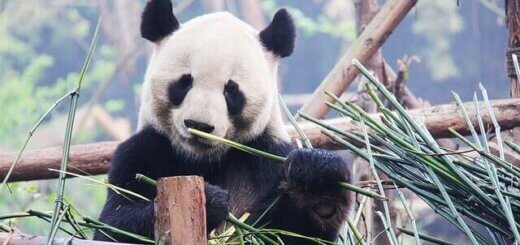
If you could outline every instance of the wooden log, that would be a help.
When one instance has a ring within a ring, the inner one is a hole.
[[[159,179],[157,187],[157,196],[154,202],[155,220],[155,238],[168,244],[184,244],[188,245],[207,244],[205,203],[204,186],[204,181],[202,177],[196,176],[177,176]]]
[[[46,236],[39,236],[29,235],[14,233],[0,232],[0,244],[19,245],[37,245],[46,244],[47,238]],[[71,240],[68,238],[56,238],[53,243],[53,245],[63,245],[67,244],[82,245],[124,245],[128,243],[119,243],[99,241],[88,240],[84,240],[75,238]]]
[[[62,152],[62,147],[52,147],[26,151],[10,177],[10,181],[45,179],[58,178],[59,172],[51,171],[47,169],[60,169],[60,163]],[[103,174],[107,172],[109,164],[111,160],[113,152],[119,143],[118,141],[111,141],[109,142],[102,142],[72,146],[69,157],[69,166],[68,171],[80,174],[85,174],[85,172],[91,175]],[[0,153],[0,179],[3,180],[12,162],[16,160],[17,153]]]
[[[424,122],[427,128],[435,138],[441,138],[452,137],[451,133],[447,130],[450,127],[465,135],[469,133],[465,123],[460,113],[460,108],[455,104],[444,104],[446,105],[432,106],[432,107],[409,110],[410,114],[417,119]],[[520,124],[520,99],[506,99],[504,100],[495,100],[491,102],[495,116],[499,122],[503,130],[514,128]],[[311,141],[312,144],[318,147],[334,148],[334,143],[325,135],[321,132],[322,128],[310,123],[300,123],[301,127]],[[361,130],[358,125],[351,122],[351,120],[344,118],[335,118],[335,119],[322,120],[328,124],[346,131],[355,131],[360,132]],[[473,125],[477,125],[475,107],[472,101],[464,104],[469,116],[473,123]],[[483,119],[485,125],[491,125],[492,123],[487,113],[486,108],[480,108]],[[381,117],[381,114],[377,113],[371,116],[377,119]],[[290,131],[291,135],[296,136],[294,132]]]
[[[339,61],[324,79],[319,86],[314,92],[312,98],[302,107],[301,111],[305,113],[309,114],[318,118],[323,118],[328,111],[328,107],[324,105],[323,101],[333,101],[323,92],[327,91],[339,96],[352,82],[359,73],[358,69],[352,65],[352,59],[356,58],[364,65],[386,40],[395,28],[407,14],[412,7],[416,4],[417,0],[388,0],[382,7],[370,23],[352,45],[347,52]]]
[[[57,177],[57,173],[48,171],[49,168],[58,169],[62,150],[58,147],[26,151],[9,180],[14,181],[45,179]],[[69,171],[79,169],[90,174],[102,174],[107,172],[112,155],[119,142],[114,141],[110,142],[102,142],[91,144],[72,146],[69,160],[70,166]],[[409,111],[412,115],[424,121],[427,127],[435,138],[452,137],[446,128],[451,127],[465,135],[469,133],[460,114],[460,110],[454,103],[429,107]],[[502,130],[507,130],[520,125],[520,99],[511,99],[507,100],[491,100],[493,110]],[[310,139],[313,145],[320,148],[332,149],[337,146],[325,135],[321,133],[321,128],[309,122],[301,122],[300,126]],[[0,179],[4,178],[10,166],[17,156],[17,152],[0,153]],[[344,130],[350,131],[361,130],[347,118],[336,118],[323,121],[326,123]],[[476,125],[474,103],[469,101],[465,106],[474,125]],[[487,114],[486,108],[480,107],[485,125],[492,125]],[[287,129],[291,137],[295,138],[297,135],[292,126],[288,124]],[[379,118],[380,114],[373,114],[373,118]]]

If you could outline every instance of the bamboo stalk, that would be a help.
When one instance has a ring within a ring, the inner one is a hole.
[[[369,158],[369,163],[371,172],[376,182],[381,196],[386,198],[383,186],[382,186],[380,178],[375,167],[374,160],[372,155],[371,146],[369,139],[368,132],[363,120],[361,120],[361,124],[365,138],[366,147],[367,151],[367,154]],[[392,227],[390,215],[390,211],[387,203],[388,199],[383,202],[384,213],[384,217],[387,221],[382,223],[388,227],[388,238],[391,243],[397,245],[398,243],[397,239]]]
[[[123,235],[136,239],[142,242],[154,244],[154,241],[150,239],[143,236],[131,233],[111,226],[103,223],[97,220],[87,217],[83,217],[83,222],[77,222],[80,226],[88,228],[96,229],[104,231],[104,230]],[[50,222],[52,215],[49,213],[36,210],[28,210],[27,212],[10,214],[0,216],[0,220],[16,218],[36,217],[44,220]],[[71,221],[65,220],[63,221],[68,223]],[[62,229],[61,227],[58,229]]]
[[[487,227],[492,233],[509,240],[515,236],[515,230],[518,225],[514,219],[519,219],[520,202],[516,199],[500,189],[516,192],[518,187],[506,177],[513,175],[516,179],[520,169],[491,154],[479,144],[475,145],[452,129],[447,129],[479,154],[481,158],[469,158],[459,151],[457,157],[453,156],[454,152],[448,152],[440,148],[424,124],[418,122],[398,103],[393,95],[356,60],[355,64],[368,79],[383,95],[396,110],[396,112],[389,111],[381,101],[370,93],[370,86],[367,87],[371,96],[382,112],[383,120],[375,120],[355,104],[343,102],[333,95],[331,97],[339,106],[327,103],[329,107],[360,123],[362,128],[367,125],[371,130],[363,130],[365,137],[364,146],[357,134],[347,133],[338,128],[324,123],[302,113],[304,118],[351,140],[352,144],[324,129],[324,134],[374,165],[398,185],[409,188],[440,214],[465,233],[473,244],[489,242],[464,220],[463,216]],[[483,129],[484,122],[479,104],[476,100],[473,105],[475,118],[471,118],[465,106],[455,93],[459,112],[461,112],[466,129],[477,139],[473,121]],[[487,160],[501,167],[496,170],[486,172]],[[371,147],[376,144],[381,145],[384,149]],[[495,208],[500,201],[503,210]],[[390,229],[390,224],[386,223],[385,228]],[[385,217],[380,213],[381,218],[386,222]],[[485,131],[481,136],[486,139]],[[505,195],[502,202],[500,195]],[[360,149],[359,144],[367,150]],[[388,231],[389,240],[392,236]],[[372,149],[378,153],[371,153]],[[419,236],[417,231],[415,237]]]
[[[25,150],[30,140],[37,129],[41,124],[60,103],[67,98],[72,95],[75,91],[71,91],[73,92],[69,92],[53,103],[53,104],[40,118],[33,127],[28,133],[28,135],[25,141],[15,159],[10,166],[1,184],[0,185],[0,194],[7,185],[7,183],[15,167],[19,162],[21,158],[21,157]]]
[[[69,205],[66,205],[62,208],[61,213],[60,215],[59,215],[57,220],[55,224],[52,229],[50,234],[48,240],[53,241],[54,241],[55,236],[58,230],[59,227],[60,229],[60,224],[63,219],[64,219],[66,215],[69,210]]]
[[[264,234],[260,233],[259,230],[251,226],[244,223],[237,219],[232,215],[231,214],[227,216],[226,220],[240,229],[243,229],[248,231],[257,233],[260,238],[261,238],[268,243],[273,245],[277,245],[278,243],[269,237]]]
[[[195,129],[190,128],[189,127],[188,132],[194,135],[214,141],[222,143],[228,146],[245,152],[251,154],[281,162],[283,162],[287,159],[284,157],[276,156],[276,155],[258,150],[254,148],[241,144],[232,141],[227,139],[203,132]]]
[[[492,183],[494,192],[498,200],[503,213],[506,217],[509,225],[517,241],[520,241],[520,237],[513,214],[511,212],[510,204],[504,198],[502,194],[495,166],[488,163],[487,159],[483,159],[488,171],[488,175]],[[480,113],[478,100],[475,92],[474,96],[474,100],[477,111],[477,117],[479,124],[480,131],[482,135],[484,148],[485,151],[489,152],[489,146],[487,143],[485,130],[484,125],[482,121],[482,117]],[[498,125],[498,129],[494,130],[497,132],[497,141],[501,141],[500,134],[500,129]],[[482,84],[480,87],[484,96],[487,100],[487,93]],[[478,146],[482,149],[482,148],[475,132],[474,139]],[[503,147],[500,156],[501,154],[501,159],[504,160]],[[494,117],[492,112],[490,112],[490,117]],[[502,146],[501,142],[499,145]],[[468,126],[470,123],[468,121]]]
[[[200,137],[218,142],[223,143],[238,150],[244,151],[244,152],[263,157],[276,161],[283,163],[287,158],[274,155],[270,153],[264,152],[242,144],[235,142],[216,136],[195,129],[189,128],[188,132]],[[357,193],[381,200],[387,200],[387,198],[378,194],[364,189],[348,183],[344,182],[338,182],[339,186]]]
[[[364,245],[366,244],[358,230],[357,231],[356,225],[354,225],[350,219],[347,219],[347,223],[352,232],[353,232],[354,236],[359,244]]]
[[[407,215],[409,218],[412,225],[414,241],[416,245],[420,245],[420,238],[419,233],[414,215],[412,213],[408,205],[405,197],[402,191],[398,188],[396,184],[394,183],[395,190],[398,192],[398,195],[403,206]]]
[[[453,243],[451,243],[434,237],[423,234],[418,234],[419,238],[423,240],[437,244],[444,245],[456,245]],[[398,230],[404,233],[405,234],[412,236],[414,236],[414,232],[411,231],[403,228],[398,227]]]
[[[136,178],[138,181],[154,187],[158,186],[157,185],[157,181],[150,178],[144,175],[138,173],[137,175],[136,173]]]
[[[279,93],[278,95],[278,99],[283,112],[286,116],[290,123],[294,128],[294,129],[305,146],[307,148],[313,148],[311,143],[309,139],[299,126],[294,117],[290,112],[281,95]]]
[[[74,122],[75,115],[81,88],[82,82],[88,69],[92,56],[98,40],[101,18],[99,18],[97,23],[91,43],[80,74],[77,86],[74,93],[71,96],[71,100],[70,104],[69,109],[64,142],[61,164],[60,169],[59,184],[57,196],[55,202],[55,206],[53,214],[51,221],[51,229],[47,245],[52,245],[55,233],[52,232],[58,224],[58,216],[59,212],[63,210],[63,198],[65,190],[65,173],[67,169],[69,155],[72,138],[72,133]]]
[[[9,245],[40,245],[46,242],[47,238],[46,236],[25,235],[26,234],[8,233],[0,232],[0,244],[6,244],[7,241]],[[54,244],[57,245],[63,244],[86,245],[132,245],[128,243],[121,243],[101,241],[86,240],[75,238],[70,239],[68,238],[56,238]]]

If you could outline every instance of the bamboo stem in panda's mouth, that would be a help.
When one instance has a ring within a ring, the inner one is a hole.
[[[276,161],[283,162],[287,159],[285,157],[281,157],[276,155],[261,151],[251,147],[246,146],[242,144],[223,138],[207,133],[201,131],[196,129],[190,128],[188,128],[188,132],[196,136],[217,142],[222,143],[233,148],[258,156],[265,157],[269,159],[275,160]]]
[[[210,140],[225,144],[225,145],[250,154],[271,159],[283,163],[288,158],[279,156],[256,149],[233,141],[220,137],[191,128],[188,128],[188,132],[198,137],[201,137]],[[389,200],[389,199],[374,192],[370,191],[349,183],[343,182],[338,182],[339,186],[357,193],[376,199],[385,201]]]

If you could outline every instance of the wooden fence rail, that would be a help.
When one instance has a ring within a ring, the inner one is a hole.
[[[8,181],[22,181],[55,178],[58,174],[47,169],[58,169],[62,152],[60,146],[42,149],[26,151],[15,170]],[[119,142],[114,141],[110,142],[102,142],[73,146],[70,153],[69,166],[69,171],[80,173],[77,169],[93,175],[106,173],[114,150]],[[414,116],[423,121],[434,137],[439,138],[451,136],[447,129],[451,127],[463,134],[468,134],[468,130],[460,114],[460,109],[454,104],[446,104],[408,111]],[[520,125],[520,99],[510,99],[506,100],[491,100],[493,111],[503,130],[511,129]],[[300,122],[300,126],[310,139],[312,144],[316,147],[331,149],[338,147],[328,137],[321,132],[321,128],[312,123]],[[346,118],[324,119],[325,123],[347,131],[359,131],[358,125]],[[0,179],[3,179],[12,163],[16,159],[17,151],[8,153],[0,153]],[[475,108],[472,101],[464,104],[474,125],[477,125]],[[484,105],[480,105],[481,113],[484,117],[484,124],[490,126],[491,122]],[[292,138],[297,136],[291,125],[286,127]],[[373,114],[373,118],[379,118],[381,114]]]

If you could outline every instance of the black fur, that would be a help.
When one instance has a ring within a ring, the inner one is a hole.
[[[289,156],[287,163],[277,162],[231,149],[219,162],[206,159],[193,160],[180,153],[168,138],[150,127],[142,130],[121,144],[116,151],[109,174],[109,182],[140,194],[152,200],[156,195],[156,189],[135,180],[135,173],[141,173],[155,179],[168,176],[189,175],[199,175],[205,178],[207,220],[208,232],[221,224],[229,211],[237,215],[247,211],[253,214],[247,221],[253,223],[278,195],[280,199],[259,223],[269,228],[282,229],[330,240],[336,240],[341,223],[344,219],[349,205],[348,193],[338,188],[337,181],[350,181],[346,163],[336,155],[320,150],[294,150],[289,143],[279,141],[266,132],[246,145],[281,156]],[[153,203],[135,199],[129,200],[109,190],[107,202],[101,214],[101,221],[121,229],[153,238]],[[304,244],[305,240],[283,237],[285,244]],[[128,237],[107,233],[121,242],[139,242]],[[109,240],[109,238],[96,231],[95,240]],[[322,206],[333,207],[324,210],[334,210],[323,215],[320,211]]]
[[[320,149],[303,149],[298,151],[294,151],[290,153],[287,159],[287,164],[285,169],[285,173],[292,188],[299,189],[303,192],[312,192],[317,194],[324,193],[329,191],[336,192],[338,188],[338,182],[344,181],[349,177],[344,174],[348,173],[347,165],[343,164],[343,160],[339,155]],[[307,172],[316,170],[317,168],[319,172]],[[309,163],[315,166],[308,166]]]
[[[207,222],[207,230],[210,231],[216,228],[220,224],[222,223],[227,216],[229,212],[228,208],[229,206],[230,197],[228,192],[220,188],[220,187],[205,183],[205,191],[207,206],[206,204]]]
[[[245,106],[246,102],[246,99],[241,90],[240,92],[239,86],[235,81],[229,80],[225,87],[224,93],[227,106],[229,114],[231,115],[235,115],[240,114]]]
[[[192,88],[193,78],[190,74],[186,74],[181,76],[178,80],[178,81],[171,83],[168,88],[168,94],[170,102],[175,106],[179,106],[182,102],[189,91]]]
[[[287,10],[282,8],[283,9],[278,10],[274,16],[272,21],[264,30],[260,32],[260,39],[266,49],[272,52],[276,55],[280,57],[286,57],[292,54],[294,49],[294,45],[296,34],[296,29],[293,21],[290,15]]]
[[[171,0],[149,0],[146,5],[142,15],[141,28],[141,36],[146,39],[152,42],[156,42],[162,39],[172,33],[179,28],[179,23],[175,16],[174,17],[173,10]]]

